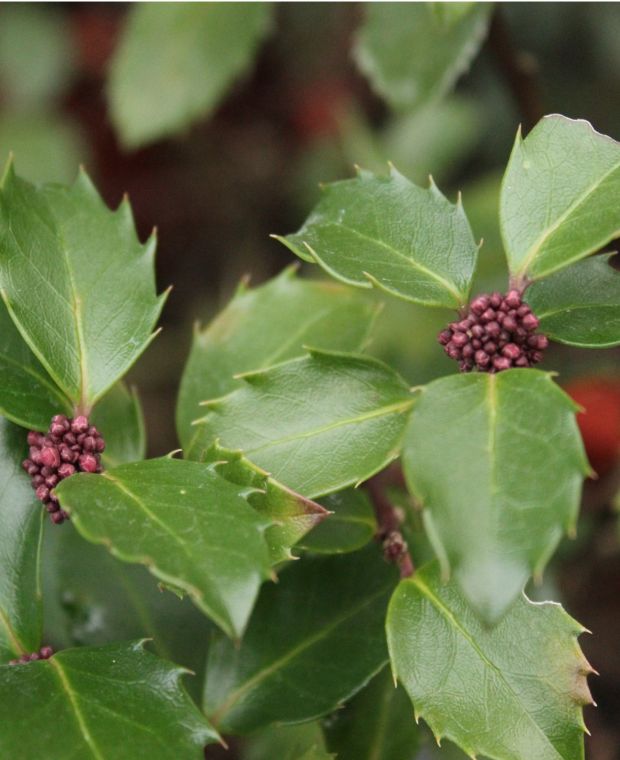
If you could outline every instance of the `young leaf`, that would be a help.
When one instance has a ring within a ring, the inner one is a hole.
[[[237,648],[223,637],[214,641],[210,649],[205,685],[204,705],[206,713],[223,732],[244,733],[275,722],[287,724],[313,719],[329,712],[360,689],[386,662],[387,656],[383,626],[387,601],[397,581],[396,569],[384,561],[378,548],[373,546],[347,556],[305,557],[282,571],[279,583],[263,588],[241,647]]]
[[[293,558],[291,548],[301,538],[329,514],[323,507],[283,486],[243,456],[240,452],[227,450],[215,444],[209,449],[201,453],[199,461],[212,462],[217,473],[232,483],[252,490],[247,499],[249,503],[269,524],[265,531],[265,539],[268,545],[272,565]]]
[[[248,458],[290,488],[310,498],[338,490],[366,479],[392,461],[398,454],[405,424],[413,399],[405,382],[392,370],[377,360],[359,356],[313,351],[309,355],[265,370],[244,374],[242,388],[225,397],[207,403],[208,414],[197,423],[200,431],[192,451],[198,451],[218,438],[228,448],[241,449]]]
[[[12,321],[2,301],[0,299],[0,385],[2,392],[0,399],[0,413],[19,425],[26,428],[42,431],[47,430],[52,416],[58,413],[71,413],[71,407],[68,401],[52,382],[46,372],[22,338]]]
[[[160,760],[202,760],[205,745],[219,740],[218,735],[195,706],[181,685],[180,676],[188,671],[146,652],[141,642],[64,650],[45,660],[21,665],[0,667],[0,754],[4,757],[91,758],[100,759],[118,757],[151,757]]]
[[[403,688],[396,688],[389,668],[385,668],[361,691],[347,704],[324,720],[324,730],[328,748],[336,753],[338,760],[414,760],[418,757],[419,743],[419,731],[413,720],[411,704]]]
[[[526,299],[540,320],[540,330],[554,340],[571,345],[592,348],[605,348],[620,344],[620,272],[610,265],[611,254],[591,257],[532,285],[526,293]]]
[[[217,106],[236,79],[248,69],[259,44],[271,27],[271,8],[269,3],[195,4],[180,3],[158,6],[144,5],[133,7],[120,44],[113,60],[108,90],[108,97],[112,118],[126,147],[135,148],[187,129],[194,121],[205,116]]]
[[[416,186],[391,166],[389,176],[380,176],[360,169],[357,178],[325,185],[321,199],[298,233],[276,238],[302,259],[318,264],[330,274],[343,282],[360,287],[376,286],[400,298],[432,306],[457,307],[467,302],[478,250],[460,200],[454,206],[445,198],[432,181],[428,189]]]
[[[433,382],[422,390],[405,435],[403,461],[408,487],[424,508],[423,519],[446,579],[452,570],[468,601],[487,622],[496,622],[515,601],[531,572],[539,576],[565,530],[573,533],[579,506],[582,481],[588,467],[575,418],[576,405],[545,373],[530,369],[516,369],[496,374],[478,373],[453,375]]]
[[[358,67],[369,79],[372,86],[393,108],[403,110],[416,108],[432,100],[438,99],[450,91],[460,76],[468,70],[486,35],[491,6],[483,3],[441,3],[442,13],[438,12],[439,3],[369,3],[366,7],[366,20],[360,31],[354,50],[354,54]]]
[[[0,417],[0,522],[2,526],[0,533],[0,662],[5,662],[17,656],[38,650],[40,643],[42,620],[39,568],[39,549],[43,510],[35,499],[27,477],[20,465],[25,453],[25,431]]]
[[[0,292],[19,331],[62,391],[85,412],[133,365],[152,339],[152,331],[166,296],[156,296],[153,270],[154,238],[144,245],[138,242],[128,201],[124,201],[116,212],[110,212],[83,171],[71,187],[55,185],[33,186],[17,177],[9,164],[0,192]]]
[[[295,269],[291,267],[272,280],[255,289],[242,289],[206,329],[195,331],[191,352],[182,377],[177,407],[177,430],[183,446],[188,447],[195,430],[191,426],[192,421],[204,414],[199,406],[200,402],[225,395],[237,387],[233,375],[262,368],[303,355],[305,345],[339,351],[357,351],[363,348],[377,312],[377,305],[358,292],[335,283],[302,280],[295,276]]]
[[[331,494],[322,499],[323,506],[332,513],[327,520],[323,521],[297,543],[296,547],[320,554],[337,554],[355,551],[363,547],[372,539],[376,532],[377,526],[373,509],[368,497],[363,489],[348,489]]]
[[[111,389],[97,405],[91,415],[91,420],[105,439],[106,447],[102,455],[102,463],[105,468],[140,460],[145,457],[146,445],[144,423],[140,401],[134,388],[130,392],[123,383],[118,383]]]
[[[172,593],[165,593],[153,583],[153,578],[142,565],[129,565],[116,559],[102,546],[95,546],[87,541],[69,524],[61,530],[46,530],[42,550],[42,572],[45,630],[43,641],[53,641],[57,648],[103,645],[112,641],[124,641],[147,637],[152,639],[151,649],[159,656],[190,668],[198,676],[188,680],[187,687],[194,697],[198,696],[206,662],[206,647],[196,645],[196,641],[206,641],[212,635],[213,625],[187,598],[183,599]]]
[[[579,648],[576,637],[585,630],[555,602],[533,603],[522,595],[496,627],[486,627],[472,611],[456,584],[443,585],[437,563],[432,563],[399,584],[390,603],[387,618],[387,636],[393,671],[411,697],[417,718],[423,717],[438,739],[444,736],[457,744],[472,758],[480,755],[496,760],[583,760],[583,724],[582,706],[592,702],[586,679],[592,670]]]
[[[523,141],[519,131],[503,180],[500,201],[500,219],[503,239],[511,273],[517,278],[539,279],[559,270],[599,249],[620,233],[620,144],[608,137],[597,133],[588,122],[552,114],[542,119]]]
[[[260,518],[243,497],[244,489],[228,482],[209,465],[167,458],[162,458],[118,466],[99,475],[78,474],[64,480],[55,490],[64,509],[69,512],[76,527],[87,540],[106,545],[119,559],[146,565],[149,571],[166,583],[189,594],[193,602],[230,636],[239,637],[243,631],[262,581],[270,575],[269,555],[263,534],[267,521]]]

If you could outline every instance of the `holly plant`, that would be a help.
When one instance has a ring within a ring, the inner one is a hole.
[[[530,601],[523,588],[540,577],[565,533],[575,536],[582,482],[591,473],[576,422],[577,406],[560,388],[544,354],[551,340],[586,349],[620,345],[620,276],[601,249],[620,233],[620,145],[585,123],[554,115],[545,118],[524,138],[519,132],[501,185],[500,220],[508,271],[504,293],[471,291],[479,251],[460,197],[452,204],[433,183],[419,188],[391,166],[383,176],[360,169],[356,177],[325,186],[321,200],[297,233],[274,236],[304,262],[316,265],[334,279],[305,279],[294,265],[258,288],[242,283],[230,302],[206,327],[197,327],[179,390],[176,419],[181,450],[146,460],[140,399],[122,380],[155,336],[166,293],[157,295],[154,274],[155,237],[139,242],[128,200],[111,212],[83,172],[71,187],[28,184],[8,165],[0,191],[0,472],[0,755],[4,758],[202,758],[213,743],[239,748],[250,733],[264,744],[263,758],[413,760],[425,742],[425,723],[439,742],[446,737],[468,756],[512,760],[578,760],[583,757],[583,706],[592,703],[586,679],[592,671],[576,640],[586,630],[553,601]],[[437,347],[454,360],[452,373],[417,388],[372,354],[378,300],[374,293],[446,311]]]

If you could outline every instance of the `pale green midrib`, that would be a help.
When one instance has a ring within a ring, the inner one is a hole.
[[[204,607],[208,609],[209,613],[223,628],[228,629],[232,624],[227,607],[223,602],[220,595],[214,588],[212,583],[208,583],[209,593],[214,596],[221,608],[218,612],[214,609],[214,605],[205,601],[204,594],[201,590],[181,579],[175,576],[171,582],[177,583],[180,587],[185,589],[201,603]],[[151,519],[173,538],[175,542],[181,546],[183,552],[193,565],[194,560],[184,541],[142,502],[140,498],[136,495],[120,481],[112,476],[109,472],[103,471],[99,477],[104,477],[139,506],[144,512]],[[202,581],[204,585],[208,582],[203,576]],[[154,562],[154,568],[159,566],[158,562]],[[165,573],[160,569],[160,573]]]
[[[97,760],[106,760],[104,756],[99,751],[91,735],[85,720],[81,712],[76,695],[73,691],[70,683],[56,656],[47,660],[52,669],[56,672],[61,683],[62,688],[66,692],[78,725],[85,742],[91,751],[93,756]]]
[[[434,280],[439,284],[456,299],[457,303],[463,303],[464,295],[459,291],[449,282],[445,278],[429,269],[414,259],[407,256],[383,241],[377,240],[346,225],[333,222],[329,222],[327,226],[332,225],[342,228],[353,235],[361,238],[373,244],[384,248],[397,257],[403,259],[410,266]],[[313,255],[322,260],[322,258],[311,248]]]
[[[350,418],[343,420],[309,431],[273,440],[257,447],[244,449],[244,454],[253,454],[282,444],[305,439],[320,435],[335,429],[377,418],[390,415],[407,409],[413,405],[415,399],[399,402],[377,409],[354,418]]]
[[[501,668],[493,663],[483,652],[469,633],[459,622],[455,616],[420,578],[418,574],[409,579],[431,603],[463,637],[486,665],[494,670],[505,685],[518,706],[531,722],[547,744],[553,749],[559,760],[565,760],[541,727],[519,699],[518,695],[505,677]]]
[[[612,174],[620,168],[620,162],[619,162],[587,188],[585,192],[566,209],[556,220],[551,226],[547,228],[526,253],[521,265],[515,274],[521,274],[527,272],[530,265],[544,244],[577,208],[588,200],[589,196],[593,194],[607,179]]]
[[[13,628],[4,609],[0,608],[0,620],[7,633],[8,639],[15,653],[26,654],[28,651]]]
[[[609,308],[616,309],[620,308],[620,303],[609,302],[611,303],[601,303],[579,304],[568,306],[558,307],[545,312],[536,311],[536,316],[541,320],[560,314],[575,312]]]
[[[387,719],[389,716],[389,708],[391,701],[389,691],[386,689],[383,694],[383,698],[381,701],[380,709],[377,718],[377,727],[372,744],[369,748],[369,752],[367,760],[382,760],[381,754],[383,741],[386,732],[387,724]]]
[[[381,590],[363,600],[360,604],[356,605],[317,633],[309,637],[285,654],[258,672],[234,690],[210,718],[215,727],[220,720],[235,704],[244,695],[275,672],[308,649],[321,641],[334,630],[385,594],[390,589],[390,584],[386,584]]]
[[[83,330],[81,307],[81,300],[78,294],[73,271],[61,224],[57,223],[57,232],[63,257],[65,261],[69,282],[71,294],[71,309],[74,315],[77,341],[77,350],[80,364],[79,371],[80,375],[79,404],[80,411],[87,414],[90,411],[87,405],[87,398],[88,376],[85,346],[86,345]]]
[[[495,504],[498,491],[497,476],[497,458],[496,453],[497,431],[497,410],[498,406],[497,395],[497,374],[487,374],[488,382],[488,393],[487,397],[488,401],[489,427],[487,444],[489,456],[489,487],[490,503],[496,507],[492,510],[492,515],[494,524],[493,535],[496,536],[498,527],[497,523],[500,517],[500,512],[499,505]]]
[[[35,378],[38,382],[49,390],[60,401],[64,404],[67,404],[67,400],[57,387],[50,382],[48,377],[40,374],[32,367],[22,363],[14,359],[7,354],[0,352],[0,358],[7,363],[12,365]]]

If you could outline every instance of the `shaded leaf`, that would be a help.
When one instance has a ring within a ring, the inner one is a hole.
[[[191,352],[182,377],[177,407],[177,430],[183,446],[188,447],[195,430],[191,428],[191,422],[205,413],[198,405],[203,401],[219,397],[235,389],[234,375],[268,366],[302,355],[306,345],[332,350],[353,351],[363,349],[378,307],[362,294],[334,283],[302,280],[295,276],[295,269],[291,267],[272,280],[256,288],[240,290],[226,307],[206,328],[195,332]]]
[[[128,201],[124,201],[115,213],[106,208],[84,171],[70,188],[52,184],[35,187],[17,177],[9,164],[0,193],[0,291],[13,319],[27,342],[57,384],[85,412],[130,368],[152,339],[152,331],[166,296],[156,296],[153,268],[154,238],[144,245],[138,242]]]
[[[597,133],[588,122],[553,115],[543,118],[523,140],[519,131],[503,180],[500,201],[500,218],[503,240],[511,273],[517,277],[542,278],[571,264],[599,249],[620,233],[620,144],[608,137]]]
[[[91,420],[105,439],[106,448],[102,456],[103,467],[109,468],[117,465],[140,460],[145,457],[146,445],[144,422],[140,401],[135,389],[128,390],[123,383],[118,383],[111,389],[97,405],[91,415]]]
[[[346,489],[346,490],[331,494],[322,499],[323,506],[334,514],[317,526],[297,543],[297,547],[319,554],[344,553],[358,550],[369,542],[375,534],[377,526],[373,508],[365,491],[361,489]]]
[[[284,726],[272,726],[251,736],[244,742],[241,756],[242,760],[301,760],[329,760],[334,757],[326,751],[322,732],[318,723],[315,722]]]
[[[366,4],[366,19],[359,33],[354,50],[354,55],[359,68],[369,79],[373,89],[395,109],[411,109],[441,97],[450,91],[460,76],[468,70],[486,35],[491,5],[482,3],[401,3],[388,2]]]
[[[252,490],[247,497],[248,502],[269,524],[264,534],[270,553],[271,563],[275,564],[293,558],[291,547],[310,530],[328,516],[328,512],[320,505],[292,491],[279,483],[237,451],[231,451],[214,444],[211,448],[202,452],[199,461],[213,462],[216,472],[230,482]]]
[[[162,458],[118,466],[99,475],[78,474],[64,480],[55,490],[64,509],[69,512],[76,527],[87,540],[106,545],[119,559],[146,565],[151,572],[166,583],[189,594],[193,602],[230,636],[241,636],[262,581],[269,576],[269,556],[263,534],[266,524],[246,502],[243,489],[228,482],[207,465],[168,458]]]
[[[25,428],[42,431],[47,430],[52,416],[57,413],[71,413],[70,404],[62,393],[53,383],[40,363],[24,341],[14,325],[3,303],[0,300],[0,385],[2,392],[0,399],[0,413]]]
[[[39,551],[43,512],[32,491],[28,477],[20,466],[26,452],[26,432],[0,417],[0,522],[2,526],[0,533],[0,662],[5,662],[17,656],[39,650],[42,622],[41,595],[39,572]]]
[[[194,121],[207,115],[217,106],[236,79],[249,68],[259,44],[270,28],[271,8],[269,3],[195,4],[180,3],[154,6],[147,4],[133,7],[112,64],[108,90],[108,97],[112,118],[125,145],[134,148],[187,129]]]
[[[406,419],[413,400],[406,383],[392,370],[377,360],[358,356],[312,350],[307,357],[293,360],[268,369],[244,374],[242,388],[220,399],[206,402],[207,415],[198,422],[199,433],[189,454],[193,457],[217,438],[228,448],[241,449],[248,458],[290,488],[310,498],[338,490],[366,479],[392,461],[398,454]]]
[[[205,745],[218,740],[218,735],[194,705],[180,683],[180,677],[186,671],[145,651],[141,642],[63,650],[48,660],[0,668],[0,751],[3,757],[92,758],[99,760],[130,755],[173,760],[180,758],[202,760]]]
[[[612,267],[609,262],[612,254],[591,257],[532,285],[526,293],[526,299],[540,320],[540,329],[552,339],[566,344],[592,348],[604,348],[620,344],[620,272]]]
[[[425,305],[455,307],[467,302],[478,250],[460,200],[454,206],[445,198],[431,180],[428,190],[415,185],[391,166],[389,176],[381,176],[360,170],[357,178],[338,182],[324,186],[321,200],[298,232],[278,239],[300,258],[318,264],[330,274],[343,282],[361,287],[376,286],[396,296]]]
[[[579,648],[577,638],[585,629],[553,602],[533,603],[522,595],[496,627],[484,626],[471,609],[456,584],[442,585],[438,563],[432,563],[399,584],[390,603],[387,619],[387,635],[393,670],[411,697],[416,715],[427,722],[437,737],[446,737],[460,746],[471,757],[480,755],[497,760],[583,760],[583,727],[582,706],[592,702],[585,676],[593,672]]]
[[[46,530],[43,544],[42,571],[45,630],[44,641],[53,643],[56,648],[103,645],[112,641],[125,641],[148,637],[152,640],[150,646],[157,655],[191,669],[198,676],[187,680],[186,685],[192,696],[197,697],[201,689],[201,675],[205,669],[207,649],[203,646],[196,646],[196,642],[208,641],[214,626],[187,598],[182,600],[158,587],[144,567],[120,562],[103,547],[90,544],[68,523],[63,530]]]
[[[452,570],[467,599],[488,622],[495,622],[503,615],[518,596],[531,572],[539,576],[565,531],[574,532],[579,505],[583,477],[588,467],[575,418],[576,405],[553,381],[550,375],[533,369],[515,369],[496,374],[482,373],[463,374],[442,378],[423,388],[410,420],[404,443],[403,464],[409,489],[422,505],[424,523],[446,578]]]
[[[324,729],[328,748],[336,753],[338,760],[414,760],[417,756],[419,745],[419,731],[412,719],[413,713],[410,701],[403,688],[396,688],[389,668],[385,668],[361,691],[347,704],[324,720]]]
[[[331,711],[361,688],[386,663],[387,653],[383,627],[387,600],[397,581],[396,569],[384,561],[377,546],[372,546],[362,551],[343,556],[305,557],[284,569],[278,583],[263,589],[242,644],[238,649],[222,636],[213,642],[209,654],[205,688],[204,706],[207,716],[224,732],[245,733],[275,722],[286,724],[313,719]]]

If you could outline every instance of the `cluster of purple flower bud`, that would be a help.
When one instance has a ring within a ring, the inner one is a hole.
[[[9,661],[9,665],[25,664],[32,661],[43,660],[49,659],[54,653],[52,647],[48,646],[42,646],[39,651],[29,654],[24,654],[17,658]]]
[[[22,464],[23,468],[30,476],[36,496],[44,505],[54,523],[59,524],[69,517],[61,508],[53,490],[59,482],[77,472],[96,473],[101,472],[100,455],[105,449],[105,443],[96,427],[90,425],[87,417],[82,414],[71,420],[64,415],[57,415],[52,418],[47,435],[32,430],[28,434],[29,454]]]
[[[480,295],[470,303],[468,313],[460,320],[453,322],[439,334],[438,339],[443,346],[446,354],[457,361],[462,372],[476,370],[493,373],[516,367],[531,367],[542,360],[544,350],[549,344],[546,336],[535,332],[539,325],[539,320],[522,300],[521,293],[511,289],[505,296],[498,293]]]

